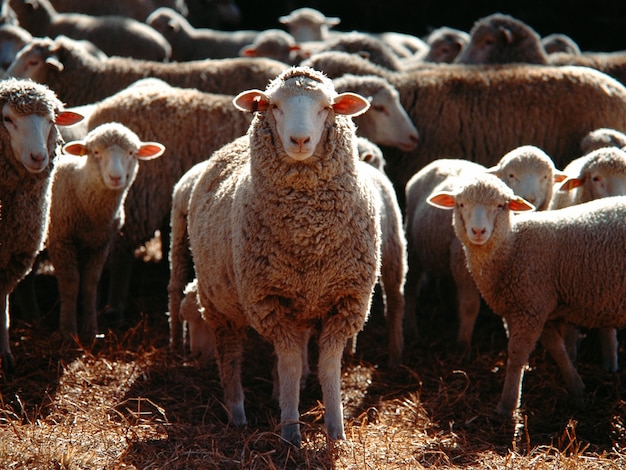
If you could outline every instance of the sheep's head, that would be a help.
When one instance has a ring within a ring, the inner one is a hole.
[[[108,189],[119,190],[129,187],[135,177],[138,167],[138,160],[149,160],[159,157],[164,152],[165,148],[162,144],[155,142],[142,142],[136,134],[122,124],[114,122],[110,122],[101,125],[91,130],[83,140],[70,142],[63,147],[64,152],[72,155],[81,156],[87,155],[89,163],[97,166],[104,184]]]
[[[331,111],[335,114],[353,117],[361,114],[369,108],[369,102],[363,97],[354,93],[337,94],[331,80],[321,73],[307,67],[297,67],[285,71],[270,83],[265,92],[258,90],[249,90],[241,93],[232,101],[238,109],[251,112],[271,112],[275,121],[277,133],[285,151],[291,158],[301,161],[312,156],[323,134],[327,119]]]
[[[516,212],[534,210],[534,206],[520,197],[515,195],[511,189],[495,175],[485,173],[471,176],[457,187],[455,191],[443,191],[432,194],[426,201],[435,207],[454,210],[453,223],[458,237],[464,244],[485,245],[490,239],[496,227],[498,217],[505,212]]]
[[[62,125],[73,125],[84,118],[80,114],[62,110],[62,104],[51,90],[44,85],[38,84],[29,80],[9,79],[0,82],[0,109],[2,113],[2,124],[8,134],[13,155],[30,173],[40,173],[47,168],[56,148],[57,134],[55,124]]]

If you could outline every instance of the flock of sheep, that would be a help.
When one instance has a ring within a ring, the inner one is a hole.
[[[301,388],[310,370],[307,351],[312,338],[319,344],[317,372],[322,389],[327,433],[332,440],[345,438],[341,397],[341,364],[368,318],[375,286],[380,283],[388,329],[390,365],[401,363],[404,342],[417,340],[423,286],[441,284],[452,290],[459,321],[458,341],[467,355],[482,299],[503,320],[508,338],[506,378],[497,412],[510,418],[519,407],[523,369],[539,340],[557,362],[573,401],[583,402],[584,384],[574,365],[581,336],[579,328],[600,329],[604,369],[618,370],[617,329],[626,326],[626,100],[626,54],[583,53],[572,39],[557,34],[541,38],[531,27],[507,15],[495,14],[478,20],[470,32],[441,27],[424,39],[405,34],[336,31],[339,20],[305,7],[278,18],[276,30],[228,32],[190,24],[190,9],[181,1],[108,2],[114,17],[67,11],[91,3],[54,0],[5,0],[0,5],[0,64],[5,72],[0,84],[0,164],[3,176],[0,188],[0,355],[5,372],[16,367],[10,346],[9,295],[15,294],[25,314],[35,321],[39,314],[31,283],[40,257],[47,254],[57,275],[61,304],[59,329],[64,339],[92,339],[98,332],[98,287],[104,268],[111,278],[103,318],[123,323],[134,250],[160,231],[171,269],[168,287],[171,349],[217,362],[230,422],[246,424],[241,372],[245,332],[251,327],[275,347],[274,394],[280,405],[282,438],[298,447],[301,442],[298,407]]]

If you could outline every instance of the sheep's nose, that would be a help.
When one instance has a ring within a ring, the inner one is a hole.
[[[486,228],[479,229],[473,228],[471,230],[473,235],[482,235],[486,233]]]
[[[40,163],[41,163],[45,161],[47,157],[45,154],[41,153],[32,153],[30,154],[30,158],[33,162]]]
[[[300,148],[311,141],[311,137],[290,137],[290,140],[293,144],[297,144]]]
[[[109,175],[109,177],[110,181],[116,185],[119,185],[121,181],[121,176],[119,175]]]

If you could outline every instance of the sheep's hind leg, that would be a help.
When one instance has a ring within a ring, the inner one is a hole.
[[[244,395],[241,378],[243,355],[243,344],[246,334],[245,329],[241,328],[215,327],[215,332],[217,360],[224,397],[225,406],[229,414],[229,422],[238,426],[245,426],[247,422],[244,407]]]
[[[12,371],[15,366],[14,359],[10,350],[9,333],[10,322],[9,309],[9,301],[8,294],[4,293],[0,295],[0,313],[3,317],[0,320],[0,351],[2,362],[2,367],[4,371]]]

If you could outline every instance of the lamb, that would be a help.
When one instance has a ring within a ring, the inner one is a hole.
[[[360,76],[348,74],[333,80],[336,91],[340,93],[350,91],[366,97],[370,100],[370,108],[366,113],[354,118],[358,134],[365,137],[379,145],[396,147],[405,151],[410,151],[416,148],[419,138],[418,131],[413,124],[406,111],[401,104],[398,92],[386,79],[374,75]]]
[[[297,446],[301,443],[298,408],[300,381],[304,367],[303,354],[312,328],[320,328],[318,374],[322,388],[327,432],[331,439],[345,439],[340,391],[341,358],[347,339],[354,336],[364,325],[378,275],[380,259],[380,230],[376,194],[358,164],[355,129],[349,117],[364,112],[368,106],[367,99],[351,93],[336,94],[331,80],[310,68],[298,67],[286,71],[270,83],[265,91],[251,90],[238,95],[234,102],[241,110],[257,111],[248,133],[213,154],[205,171],[197,181],[191,195],[188,220],[189,239],[198,281],[198,291],[205,318],[216,337],[216,355],[230,422],[239,425],[246,424],[240,373],[245,332],[250,325],[273,345],[277,358],[282,439]]]
[[[468,355],[471,347],[471,338],[480,307],[480,295],[465,266],[465,257],[452,227],[450,214],[434,208],[428,204],[428,198],[432,192],[454,189],[464,177],[476,173],[490,173],[501,179],[519,195],[532,203],[539,210],[547,210],[552,199],[554,181],[563,181],[565,175],[556,168],[551,158],[538,147],[525,145],[513,149],[505,154],[496,165],[490,168],[469,161],[457,159],[438,159],[427,165],[410,178],[406,186],[406,217],[405,228],[409,249],[409,272],[407,276],[405,293],[406,307],[405,316],[408,335],[414,337],[418,334],[415,320],[419,282],[425,274],[446,285],[454,281],[454,288],[459,324],[457,345]]]
[[[251,42],[240,49],[239,55],[245,57],[265,57],[280,61],[292,65],[296,65],[300,63],[303,58],[301,55],[301,49],[291,34],[285,31],[277,29],[268,29],[259,33]]]
[[[392,71],[403,70],[403,66],[401,58],[396,55],[390,47],[381,40],[373,35],[354,31],[355,32],[344,33],[330,38],[324,42],[324,46],[315,52],[321,52],[325,50],[332,50],[345,52],[362,55],[375,64]]]
[[[580,54],[581,52],[580,47],[574,39],[567,35],[560,33],[553,33],[541,38],[541,43],[547,54],[551,54],[561,52],[571,54]]]
[[[615,147],[622,148],[626,147],[626,134],[617,130],[608,128],[598,128],[600,129],[595,129],[586,134],[581,141],[580,146],[583,155],[591,152],[597,149],[605,147]]]
[[[122,123],[146,140],[159,141],[168,149],[158,165],[140,163],[140,171],[125,200],[126,220],[120,236],[116,238],[109,260],[109,290],[107,303],[108,307],[102,321],[117,323],[125,321],[124,309],[132,270],[133,256],[135,249],[153,237],[155,232],[169,233],[168,224],[172,201],[171,196],[174,186],[181,176],[195,164],[207,158],[211,153],[232,140],[245,134],[253,117],[240,112],[232,104],[233,95],[220,95],[156,84],[128,88],[96,104],[89,117],[88,129],[113,121]],[[154,125],[163,121],[163,115],[170,118],[161,125]]]
[[[564,172],[568,176],[555,193],[550,204],[550,210],[561,209],[597,199],[608,197],[626,195],[626,152],[619,148],[613,147],[603,147],[595,150],[573,161],[565,167]],[[601,336],[602,365],[607,372],[618,372],[618,346],[617,333],[614,328],[601,328],[599,332]],[[573,361],[577,357],[579,333],[577,328],[569,325],[565,333],[565,339],[569,354]]]
[[[381,148],[370,140],[361,136],[357,136],[357,146],[360,159],[382,172],[384,172],[384,169],[386,162]]]
[[[426,40],[428,47],[426,54],[421,59],[427,62],[442,63],[452,63],[463,49],[469,44],[470,36],[467,32],[455,28],[445,27],[441,27],[433,30],[427,37]]]
[[[0,106],[3,124],[0,128],[0,145],[2,149],[0,163],[2,178],[0,185],[0,241],[0,338],[0,354],[3,369],[10,370],[15,367],[9,341],[10,314],[9,309],[9,296],[16,286],[29,272],[37,255],[41,249],[48,218],[50,177],[60,144],[56,125],[66,125],[76,123],[82,116],[64,111],[62,103],[51,90],[44,86],[27,80],[5,79],[0,82]]]
[[[54,37],[63,35],[80,40],[87,40],[93,43],[108,56],[122,56],[162,62],[169,60],[171,55],[171,47],[168,41],[157,31],[145,23],[126,17],[112,15],[101,17],[77,13],[58,13],[48,0],[10,0],[10,4],[17,16],[20,25],[27,30],[34,36],[41,37]]]
[[[470,41],[457,57],[454,63],[475,64],[531,63],[538,64],[548,64],[549,60],[546,52],[541,43],[541,37],[527,24],[509,15],[497,13],[482,18],[476,22],[470,31]]]
[[[97,288],[111,242],[124,223],[124,201],[139,168],[139,160],[151,160],[160,156],[165,148],[158,142],[142,142],[134,132],[119,123],[111,122],[92,129],[83,140],[70,142],[65,145],[53,173],[50,206],[50,216],[46,241],[46,246],[57,277],[61,302],[60,330],[64,338],[72,338],[78,334],[77,317],[79,293],[82,301],[82,336],[91,341],[97,332]]]
[[[30,78],[38,82],[48,84],[68,106],[77,106],[89,104],[99,101],[119,91],[141,78],[150,77],[159,78],[174,86],[197,89],[202,91],[235,95],[246,88],[263,86],[288,66],[283,63],[265,58],[237,58],[186,62],[182,63],[164,63],[119,57],[112,57],[106,60],[98,60],[88,55],[75,41],[61,36],[53,40],[46,38],[36,38],[21,51],[7,71],[5,75],[23,78]]]
[[[506,417],[512,417],[520,402],[523,370],[536,343],[539,339],[555,360],[564,378],[570,397],[578,404],[582,404],[584,392],[583,382],[567,354],[560,328],[565,321],[585,327],[622,327],[626,325],[626,279],[623,274],[626,269],[626,197],[604,198],[557,211],[534,212],[513,216],[513,212],[530,210],[533,206],[517,196],[500,180],[492,175],[474,175],[453,191],[443,191],[433,194],[429,200],[438,207],[452,209],[455,233],[463,245],[469,270],[482,296],[493,311],[505,319],[508,330],[508,356],[503,390],[496,411]]]
[[[327,17],[319,11],[312,8],[305,7],[296,9],[287,15],[279,16],[279,22],[287,27],[288,31],[295,39],[299,43],[311,41],[323,41],[331,37],[329,30],[340,23],[340,19],[336,17]]]
[[[180,62],[184,61],[199,60],[210,58],[217,59],[237,57],[241,48],[253,42],[259,34],[259,31],[246,30],[228,31],[206,28],[194,28],[185,17],[171,8],[162,7],[153,11],[146,19],[146,23],[164,36],[171,45],[171,60]]]
[[[401,103],[421,135],[420,145],[410,152],[404,152],[391,148],[385,150],[387,164],[385,169],[393,183],[404,208],[404,188],[409,178],[430,161],[452,155],[456,157],[474,161],[488,167],[493,166],[501,155],[520,145],[533,145],[542,149],[552,158],[557,168],[562,168],[570,161],[580,155],[580,141],[590,131],[604,126],[626,132],[626,88],[615,80],[597,71],[582,67],[557,67],[517,64],[498,67],[443,64],[432,69],[394,74],[386,78],[398,89]]]
[[[345,74],[364,75],[374,75],[389,79],[395,73],[384,67],[373,63],[366,58],[357,54],[334,50],[329,51],[322,51],[314,53],[309,58],[302,60],[301,65],[310,67],[324,72],[328,77],[333,79],[341,77]]]

